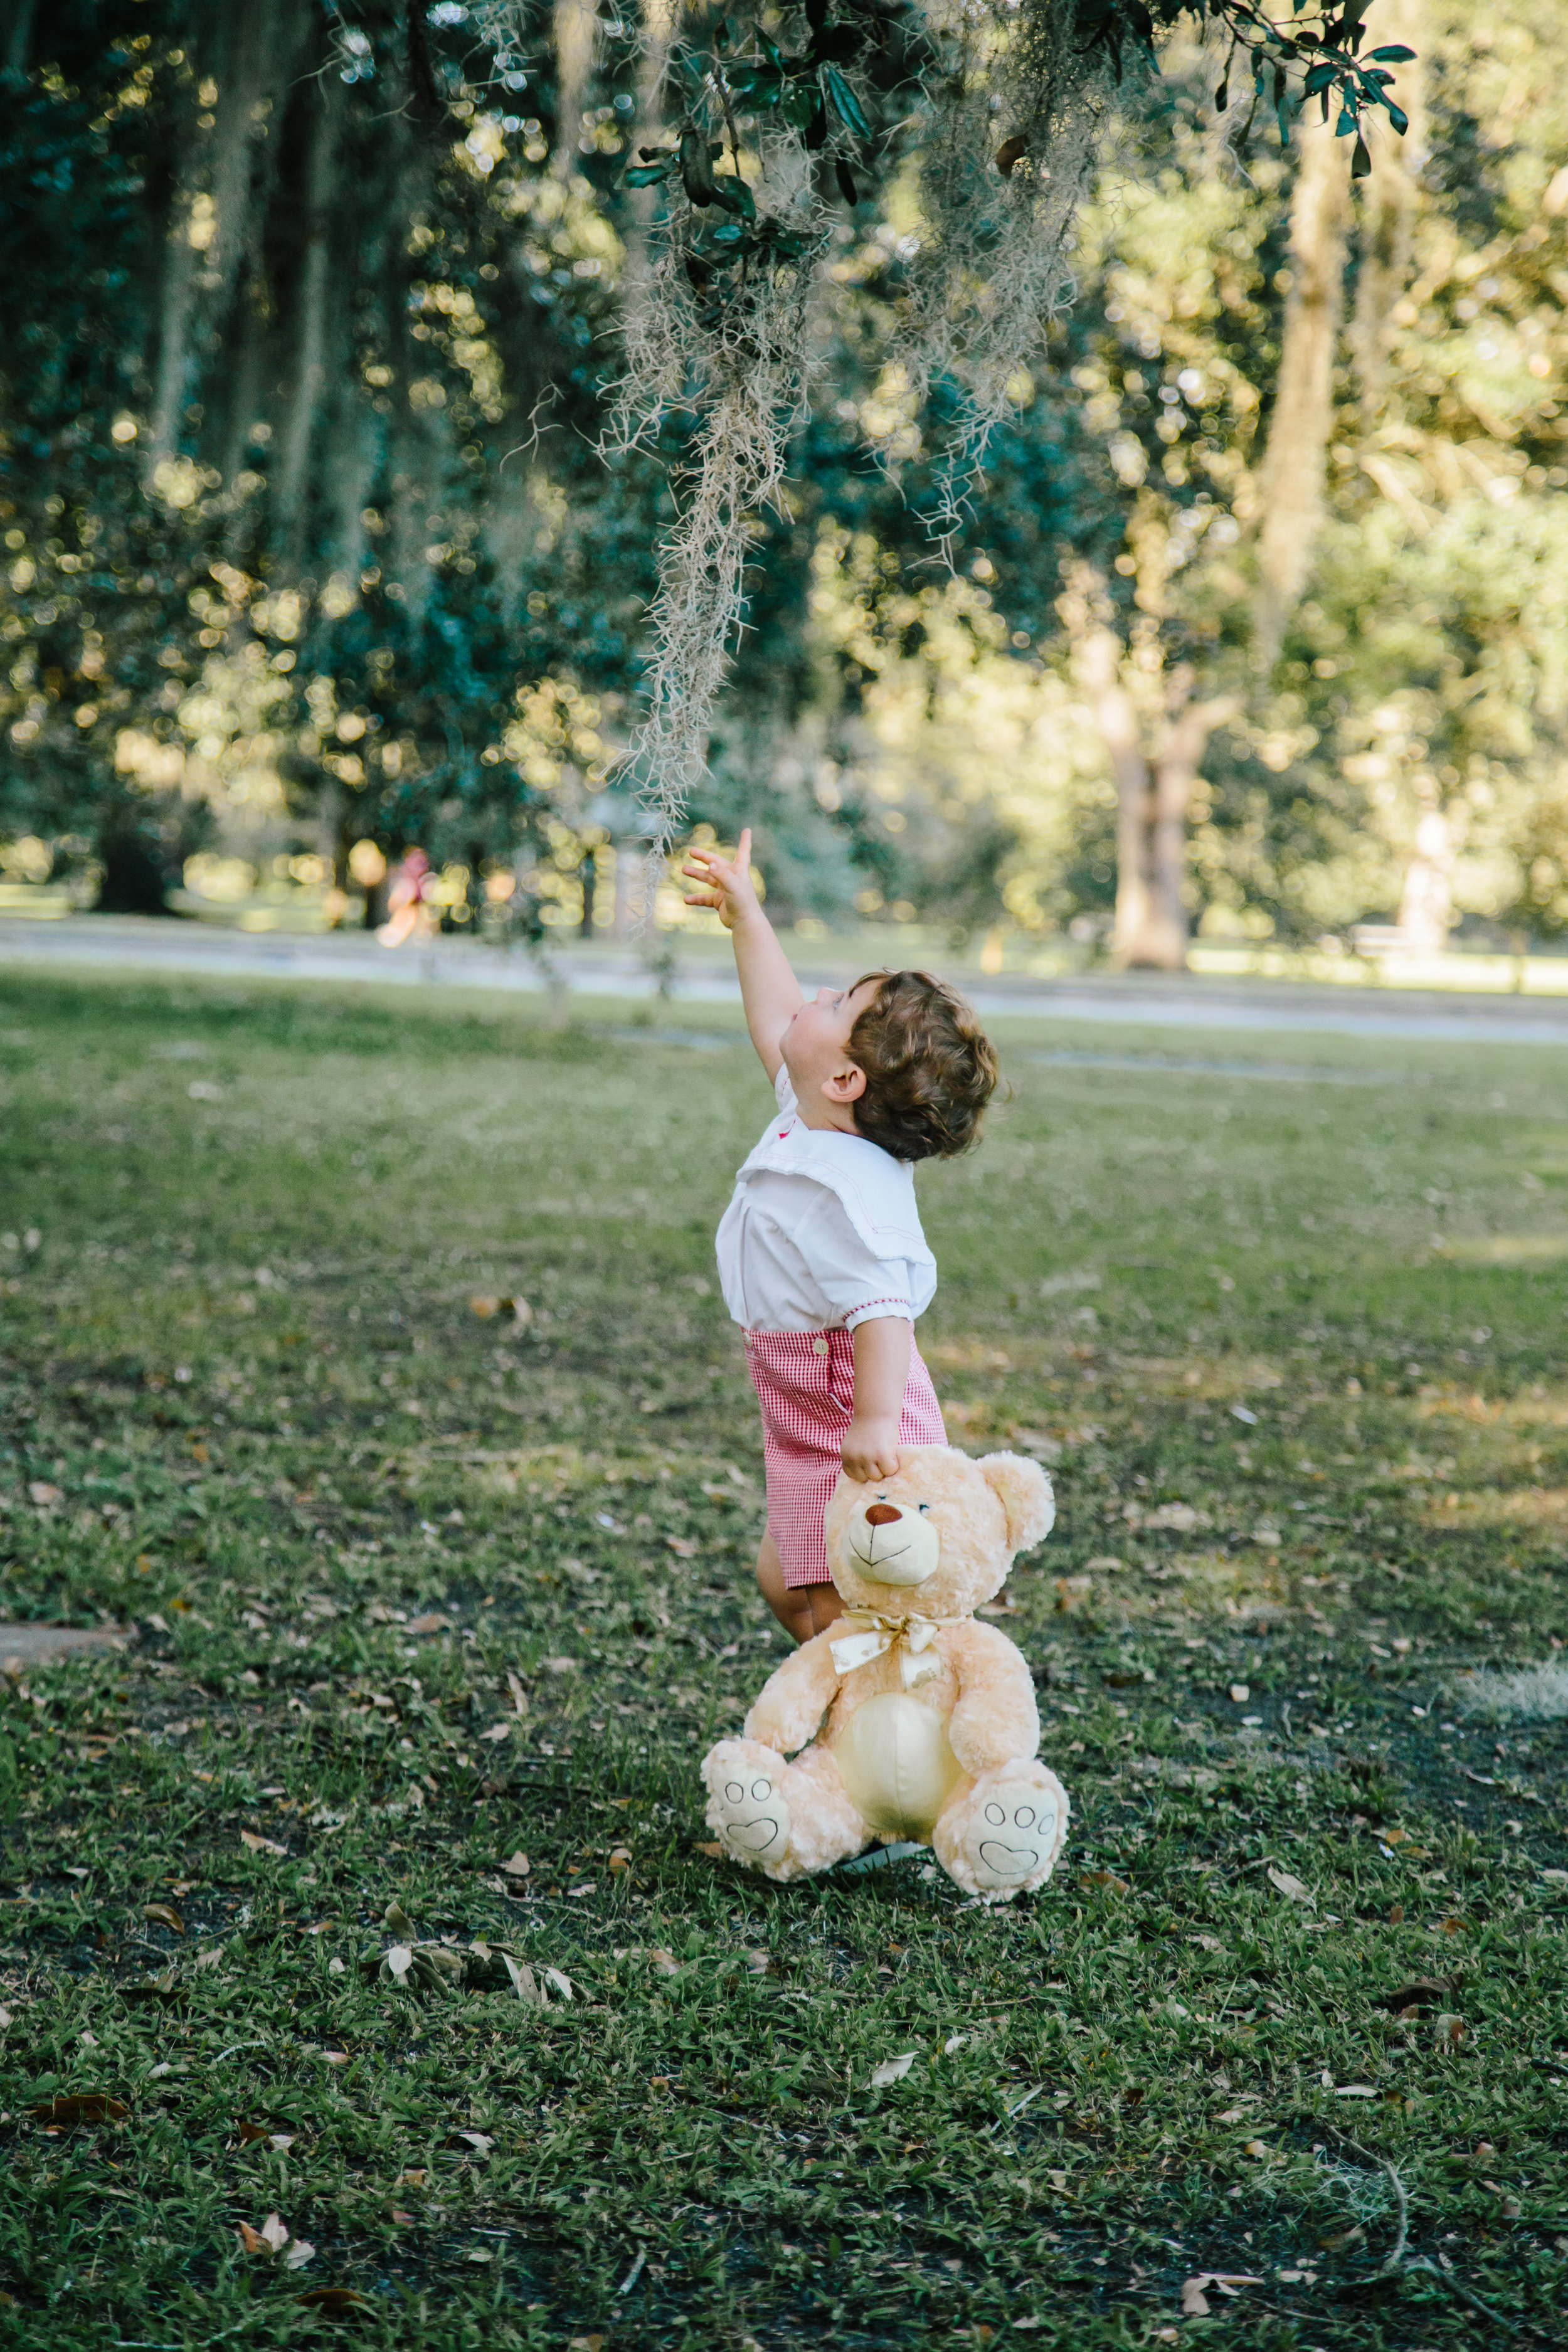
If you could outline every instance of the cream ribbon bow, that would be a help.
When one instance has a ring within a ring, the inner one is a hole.
[[[895,1648],[899,1649],[903,1686],[907,1691],[942,1673],[942,1660],[930,1649],[940,1629],[962,1622],[955,1618],[931,1619],[916,1614],[895,1621],[870,1610],[854,1609],[844,1612],[839,1623],[856,1629],[830,1641],[830,1649],[837,1673],[842,1675]]]

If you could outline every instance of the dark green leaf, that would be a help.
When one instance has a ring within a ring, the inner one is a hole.
[[[681,131],[679,147],[680,173],[686,194],[693,205],[704,208],[714,201],[714,185],[708,143],[704,136],[689,122]]]
[[[1417,53],[1406,47],[1396,44],[1377,48],[1371,53],[1372,61],[1380,63],[1410,61],[1415,58]]]
[[[714,176],[714,193],[717,203],[727,211],[749,221],[756,218],[755,202],[751,189],[744,180],[732,173],[719,173]]]
[[[640,188],[664,182],[669,175],[669,166],[667,163],[654,165],[636,165],[624,173],[624,184],[631,188]]]
[[[858,203],[858,195],[855,181],[848,164],[843,157],[835,160],[835,172],[838,188],[846,202],[852,207]]]
[[[732,94],[763,110],[771,110],[778,105],[786,87],[784,78],[772,66],[754,65],[734,68],[726,78]]]
[[[1403,110],[1390,100],[1384,99],[1384,103],[1388,118],[1396,132],[1403,137],[1407,132],[1408,127],[1408,118]]]
[[[822,68],[821,82],[826,95],[848,129],[861,138],[869,138],[870,127],[852,90],[837,66],[827,65]]]
[[[1357,135],[1352,156],[1352,180],[1359,180],[1369,176],[1372,169],[1371,158],[1364,138]]]

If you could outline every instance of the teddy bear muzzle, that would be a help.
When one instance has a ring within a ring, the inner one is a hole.
[[[912,1587],[925,1583],[938,1570],[941,1538],[936,1526],[919,1509],[894,1503],[883,1493],[873,1496],[852,1515],[844,1534],[851,1568],[864,1580],[891,1587]]]

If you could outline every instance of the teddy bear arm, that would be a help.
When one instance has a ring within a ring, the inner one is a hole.
[[[837,1691],[838,1679],[831,1651],[828,1633],[818,1634],[784,1660],[770,1677],[746,1717],[745,1735],[787,1755],[801,1749],[813,1738]]]
[[[992,1628],[970,1621],[943,1636],[942,1647],[959,1682],[959,1696],[949,1722],[949,1738],[954,1754],[966,1772],[976,1775],[1013,1760],[1036,1755],[1039,1741],[1039,1720],[1031,1675],[1024,1657],[1006,1637]]]

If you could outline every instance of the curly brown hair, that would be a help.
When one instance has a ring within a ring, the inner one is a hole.
[[[997,1056],[967,1003],[945,983],[921,971],[884,971],[866,973],[854,986],[875,985],[876,995],[856,1018],[848,1041],[848,1055],[865,1073],[868,1086],[853,1106],[858,1131],[902,1161],[960,1154],[976,1140],[983,1113],[999,1080]]]

